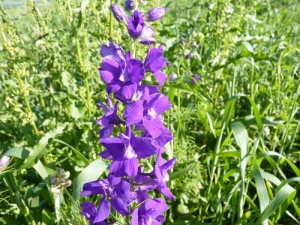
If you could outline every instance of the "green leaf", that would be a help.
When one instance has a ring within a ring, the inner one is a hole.
[[[254,51],[252,45],[248,42],[245,41],[241,43],[246,47],[246,48],[248,51],[253,53]]]
[[[269,201],[269,197],[265,183],[262,177],[261,173],[259,169],[255,155],[254,154],[253,161],[252,175],[255,181],[256,187],[260,205],[260,209],[262,213],[263,212],[269,204],[270,200]],[[267,218],[263,217],[260,223],[262,223],[264,225],[268,225]]]
[[[79,198],[80,194],[81,193],[83,184],[93,181],[99,178],[101,175],[107,168],[109,164],[99,159],[98,159],[89,164],[78,176],[75,180],[74,184],[73,191],[72,195],[75,201]]]
[[[63,141],[58,139],[53,139],[54,142],[57,142],[65,145],[71,148],[78,157],[79,158],[84,162],[87,167],[90,163],[90,162],[85,156],[80,153],[80,151],[70,145]]]
[[[172,180],[176,179],[185,174],[191,170],[194,169],[195,165],[195,163],[194,163],[189,166],[185,168],[175,172],[171,174],[170,175],[170,180]]]
[[[54,129],[48,132],[40,139],[39,143],[35,146],[34,147],[32,153],[25,159],[24,164],[19,168],[21,169],[33,167],[33,165],[37,162],[34,162],[49,150],[46,147],[50,138],[52,138],[63,133],[64,130],[69,123],[67,121],[66,123],[60,124]]]
[[[231,123],[232,130],[236,141],[241,150],[241,167],[240,165],[241,171],[241,176],[244,181],[245,178],[245,172],[247,164],[247,158],[246,158],[248,146],[249,139],[248,137],[248,133],[245,127],[240,121],[236,121],[236,122]]]
[[[282,187],[272,200],[267,206],[259,218],[257,222],[258,224],[262,222],[262,221],[266,221],[284,202],[287,198],[288,199],[288,203],[286,204],[290,204],[290,203],[295,196],[296,194],[296,190],[289,185],[288,186],[287,184]]]
[[[76,106],[74,101],[72,101],[72,104],[71,102],[69,109],[70,107],[70,113],[72,117],[73,118],[77,120],[78,119],[82,116],[81,115],[77,107]]]

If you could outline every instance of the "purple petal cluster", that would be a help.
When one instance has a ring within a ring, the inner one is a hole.
[[[167,63],[163,55],[163,46],[156,47],[150,46],[157,42],[153,37],[155,33],[153,27],[145,24],[145,22],[158,20],[165,14],[166,9],[157,7],[147,11],[145,20],[142,11],[134,10],[129,18],[126,13],[118,4],[112,4],[111,9],[118,22],[126,23],[129,36],[133,39],[134,43],[140,43],[148,46],[148,51],[144,60],[134,57],[134,52],[130,51],[126,52],[116,43],[111,42],[107,45],[102,45],[100,52],[102,60],[99,70],[100,77],[106,86],[107,98],[107,104],[101,102],[97,103],[105,113],[96,123],[102,127],[99,132],[100,142],[104,149],[100,154],[101,157],[111,161],[107,178],[84,184],[81,196],[98,196],[97,205],[92,202],[85,202],[81,204],[81,214],[88,220],[90,224],[103,225],[123,222],[115,220],[121,216],[126,217],[123,219],[133,225],[139,225],[162,224],[165,220],[163,213],[168,210],[168,206],[164,198],[152,198],[150,192],[157,191],[170,200],[175,199],[167,185],[169,178],[168,171],[172,169],[177,159],[164,160],[163,155],[165,151],[164,146],[173,139],[171,132],[165,125],[163,114],[172,107],[167,97],[161,93],[158,86],[142,83],[147,74],[152,74],[160,86],[164,85],[167,75],[162,72]],[[126,0],[125,5],[126,12],[133,10],[134,6],[133,1]],[[155,163],[151,165],[147,162],[149,158]],[[118,213],[118,217],[112,216],[111,212]]]

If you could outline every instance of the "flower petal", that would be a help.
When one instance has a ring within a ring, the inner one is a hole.
[[[143,120],[143,124],[148,133],[150,134],[152,138],[156,138],[160,136],[162,133],[162,128],[157,125],[158,124],[154,122],[158,121],[155,119],[153,120],[149,120],[144,118]]]
[[[128,159],[117,161],[118,160],[113,161],[111,165],[110,166],[110,170],[113,175],[117,177],[125,176],[134,177],[137,173],[138,166],[138,162],[137,158],[131,158],[133,159]]]
[[[127,207],[124,203],[120,198],[112,198],[112,206],[114,210],[118,212],[124,216],[130,215],[129,214]]]
[[[102,198],[100,201],[98,211],[96,216],[93,222],[95,223],[100,222],[104,220],[109,216],[110,212],[110,204],[108,200],[106,199],[108,198]]]
[[[154,73],[153,74],[156,79],[161,87],[162,86],[163,86],[167,78],[167,75],[163,73],[163,72],[159,70],[160,71],[157,71]]]
[[[137,100],[132,102],[127,105],[125,110],[124,111],[124,117],[126,121],[126,125],[128,126],[139,123],[143,118],[143,103],[141,100]]]
[[[157,154],[158,150],[157,142],[151,138],[143,137],[137,137],[131,139],[132,145],[133,148],[136,153],[138,158],[146,158],[151,156],[152,155]]]
[[[122,72],[122,70],[118,62],[112,57],[105,57],[103,61],[99,70],[102,80],[106,83],[111,83],[116,82],[119,78]]]

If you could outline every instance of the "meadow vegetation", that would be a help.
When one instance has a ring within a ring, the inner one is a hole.
[[[177,200],[169,203],[170,209],[166,212],[167,225],[209,224],[224,225],[246,224],[300,224],[300,132],[300,5],[298,0],[258,0],[254,1],[246,0],[233,1],[227,0],[144,1],[144,7],[148,9],[156,5],[167,7],[168,13],[159,21],[154,23],[158,43],[165,45],[164,56],[171,64],[163,71],[170,77],[176,73],[177,78],[166,83],[162,90],[172,104],[172,108],[165,115],[165,125],[173,132],[174,140],[166,146],[166,159],[177,158],[177,163],[170,175],[169,186]],[[0,224],[88,224],[80,214],[80,204],[84,199],[79,197],[83,184],[107,175],[109,164],[98,155],[105,148],[99,144],[98,132],[100,128],[96,121],[104,113],[95,103],[106,102],[105,86],[99,75],[98,70],[101,60],[99,54],[100,46],[109,41],[109,0],[58,0],[47,6],[38,6],[30,0],[25,8],[5,9],[0,4],[0,154],[12,157],[10,163],[0,174]],[[71,187],[65,187],[59,195],[52,194],[48,176],[55,173],[58,167],[70,172]],[[129,37],[122,35],[124,28],[114,21],[112,40],[129,49]],[[147,47],[138,45],[136,56],[141,56]],[[195,80],[195,74],[200,75],[199,80]]]

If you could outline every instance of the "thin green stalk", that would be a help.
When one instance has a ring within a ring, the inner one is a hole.
[[[14,196],[16,202],[18,207],[22,213],[23,217],[24,216],[27,223],[27,224],[32,225],[36,225],[36,224],[30,212],[30,211],[24,201],[20,196],[18,193],[19,188],[18,187],[15,180],[14,175],[13,177],[12,173],[5,173],[3,179],[4,184],[5,184],[10,191],[12,196]]]
[[[24,85],[22,80],[15,65],[13,66],[14,68],[15,73],[17,76],[18,81],[21,91],[21,93],[23,96],[27,109],[29,113],[32,113],[32,110],[29,103],[27,98],[24,92]],[[38,129],[34,121],[32,124],[32,125],[36,135],[40,134],[39,133]]]
[[[76,41],[77,55],[79,60],[80,66],[80,68],[84,76],[85,85],[86,89],[86,102],[87,100],[86,104],[88,111],[88,116],[90,119],[91,115],[91,111],[89,103],[90,103],[90,94],[89,85],[88,76],[82,69],[83,65],[82,54],[80,44],[78,38],[79,37],[76,37]]]
[[[112,40],[113,34],[113,14],[111,9],[110,11],[110,15],[109,30],[109,39]],[[112,2],[114,1],[110,0],[110,6],[114,3]]]
[[[77,204],[70,193],[69,192],[66,188],[63,188],[63,192],[70,198],[74,205],[78,205]]]

